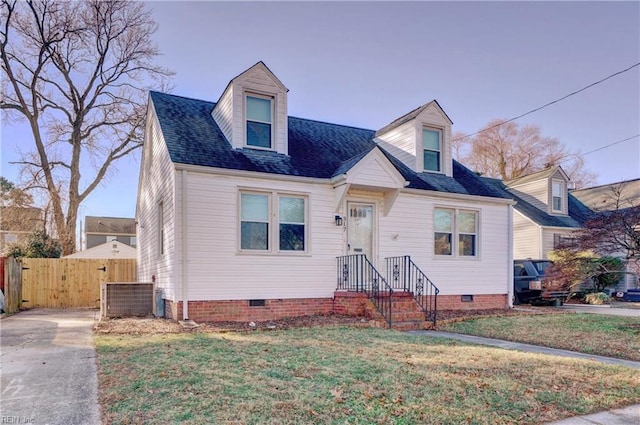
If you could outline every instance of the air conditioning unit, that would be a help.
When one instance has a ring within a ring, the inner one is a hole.
[[[101,284],[101,292],[100,301],[101,317],[105,318],[114,317],[141,316],[151,316],[155,311],[155,301],[154,297],[155,283],[125,282],[108,282]]]

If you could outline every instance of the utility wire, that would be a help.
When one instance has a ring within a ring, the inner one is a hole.
[[[590,154],[610,147],[624,142],[638,137],[640,136],[640,134],[637,134],[630,137],[620,140],[608,144],[599,148],[589,151],[585,153],[579,153],[572,155],[569,157],[558,163],[559,164],[572,160],[577,157],[583,157]]]
[[[627,68],[610,75],[602,79],[588,85],[582,88],[553,101],[524,113],[513,118],[503,121],[470,134],[454,139],[456,141],[464,139],[505,124],[516,120],[545,108],[566,99],[590,88],[616,76],[626,72],[636,67],[640,66],[640,62]]]

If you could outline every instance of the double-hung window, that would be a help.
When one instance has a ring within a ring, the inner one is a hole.
[[[304,252],[308,249],[307,222],[307,197],[289,194],[284,194],[276,192],[248,192],[240,194],[240,250],[244,251],[270,253],[275,252]]]
[[[305,198],[285,196],[279,196],[278,200],[279,206],[279,246],[281,251],[305,251]]]
[[[462,210],[451,208],[436,208],[434,211],[434,254],[440,256],[474,257],[478,255],[478,215],[477,211]]]
[[[268,149],[272,149],[272,98],[255,95],[246,95],[246,146],[255,147]]]
[[[552,212],[563,212],[563,201],[562,203],[563,195],[563,190],[564,186],[562,181],[556,180],[552,180]]]
[[[423,128],[422,140],[423,142],[423,167],[425,171],[431,171],[440,172],[441,170],[442,133],[442,131],[434,128]]]
[[[243,193],[241,196],[241,249],[246,250],[269,250],[269,219],[270,213],[269,209],[270,195],[264,194],[257,194]]]

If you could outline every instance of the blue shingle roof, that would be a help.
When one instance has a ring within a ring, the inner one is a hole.
[[[233,149],[211,115],[215,103],[151,91],[150,95],[171,159],[175,163],[286,175],[320,178],[329,178],[346,172],[376,146],[374,140],[376,131],[292,117],[288,117],[288,156],[274,152],[251,149]],[[381,150],[409,183],[410,188],[508,199],[513,197],[485,183],[479,176],[454,161],[453,177],[432,173],[416,173],[383,149]]]

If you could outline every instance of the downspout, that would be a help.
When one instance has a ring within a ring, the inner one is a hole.
[[[181,251],[182,269],[182,311],[183,320],[189,320],[188,311],[188,297],[187,290],[188,268],[186,263],[187,259],[187,250],[188,246],[187,239],[187,177],[187,170],[182,170],[181,195],[182,195],[181,214],[181,235],[182,247]]]
[[[543,255],[544,247],[544,240],[543,229],[542,225],[539,225],[539,248],[538,259],[544,259]]]
[[[508,274],[508,307],[513,308],[514,286],[514,277],[513,246],[514,248],[513,239],[513,231],[514,227],[513,222],[513,206],[509,204],[508,211],[508,262],[507,266]]]

